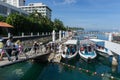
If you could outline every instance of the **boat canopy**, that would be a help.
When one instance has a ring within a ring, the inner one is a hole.
[[[105,46],[105,41],[104,40],[96,39],[89,39],[92,41],[96,44],[103,47]]]
[[[96,39],[90,39],[91,41],[96,42],[104,42],[104,40]]]
[[[86,40],[80,40],[80,45],[86,45],[95,44],[95,43],[88,39],[84,39]]]
[[[67,45],[68,44],[73,44],[73,45],[77,44],[78,41],[76,40],[68,40],[65,42],[63,43]]]

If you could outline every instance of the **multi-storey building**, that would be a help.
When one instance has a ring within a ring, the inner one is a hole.
[[[19,9],[15,8],[16,6],[17,7],[21,9],[22,9],[21,12],[23,9],[25,13],[26,10],[26,12],[31,13],[35,11],[36,10],[39,14],[40,12],[42,16],[47,17],[50,19],[51,19],[51,13],[52,11],[49,7],[42,3],[31,3],[27,5],[29,6],[25,6],[25,0],[4,0],[0,0],[1,2],[2,1],[2,3],[0,2],[1,6],[4,1],[5,3],[4,4],[5,5],[9,6],[7,5],[11,6],[12,4],[12,7],[8,8],[10,7],[8,7],[7,6],[7,12],[4,12],[8,14],[12,12],[14,11],[12,10],[16,9],[14,10],[18,12],[18,10],[21,11]],[[13,7],[14,5],[15,7],[14,8],[14,9],[11,10],[8,10],[8,9],[13,8]],[[9,3],[7,4],[9,5],[5,4],[6,3]],[[6,9],[3,10],[5,11],[6,11]],[[2,10],[2,9],[0,9],[1,10],[0,13]],[[3,7],[1,7],[1,8],[2,8]]]
[[[42,3],[32,3],[28,4],[28,6],[20,6],[20,8],[28,12],[29,13],[31,13],[35,11],[36,10],[39,14],[40,12],[42,16],[47,17],[50,19],[51,19],[51,13],[52,11],[49,7]]]
[[[1,1],[9,4],[17,7],[21,6],[25,6],[25,0],[0,0]]]
[[[0,15],[5,16],[7,16],[12,13],[17,13],[25,15],[29,15],[29,13],[16,7],[11,5],[4,2],[2,2],[6,0],[2,0],[1,2],[0,0]]]

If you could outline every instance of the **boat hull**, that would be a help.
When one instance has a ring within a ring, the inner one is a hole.
[[[104,52],[102,51],[96,50],[96,53],[100,55],[101,56],[105,57],[109,57],[110,56],[106,53],[108,52]]]
[[[85,53],[84,53],[79,50],[79,54],[81,58],[87,62],[91,62],[94,58],[95,59],[97,55],[95,51],[94,52],[93,51],[94,55],[85,55]]]
[[[78,52],[77,51],[72,55],[65,54],[61,53],[63,54],[61,55],[63,59],[71,59],[77,56]]]

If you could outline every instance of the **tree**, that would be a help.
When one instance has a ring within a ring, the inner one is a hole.
[[[6,19],[7,18],[0,15],[0,21],[5,22]]]
[[[55,19],[54,22],[54,29],[57,31],[61,30],[65,30],[65,26],[64,26],[63,22],[58,19]]]
[[[14,26],[13,30],[11,32],[16,35],[20,35],[20,33],[24,32],[26,26],[29,26],[26,24],[28,21],[23,15],[17,14],[11,14],[7,17],[6,22]]]

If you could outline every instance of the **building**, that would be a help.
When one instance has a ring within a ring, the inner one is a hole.
[[[0,3],[1,7],[0,10],[1,10],[2,6],[4,9],[4,10],[0,11],[0,12],[2,12],[0,14],[3,13],[6,13],[3,15],[7,15],[5,14],[9,15],[10,13],[17,12],[17,13],[21,11],[22,11],[22,14],[24,12],[25,14],[25,10],[27,14],[30,13],[34,12],[36,9],[38,13],[41,13],[41,15],[50,19],[51,19],[51,13],[52,11],[49,7],[42,3],[31,3],[27,5],[29,6],[25,6],[25,0],[0,0],[1,2]],[[3,2],[5,6],[8,6],[6,8],[2,5]],[[15,8],[17,7],[20,8],[20,9]],[[21,8],[23,10],[20,10]],[[9,7],[10,5],[10,9]],[[8,4],[5,4],[6,3]],[[7,11],[6,9],[7,8]]]
[[[6,0],[2,0],[1,2],[0,0],[0,15],[5,16],[7,16],[12,13],[17,13],[25,15],[29,15],[29,13],[16,7],[11,5],[4,2],[2,2]]]
[[[0,0],[1,1],[9,4],[17,7],[21,6],[25,6],[25,0]]]
[[[39,14],[40,12],[42,16],[47,17],[50,19],[51,19],[51,13],[52,11],[49,7],[42,3],[31,3],[29,4],[27,5],[29,6],[20,6],[20,8],[28,12],[29,13],[31,13],[35,11],[36,9]]]

